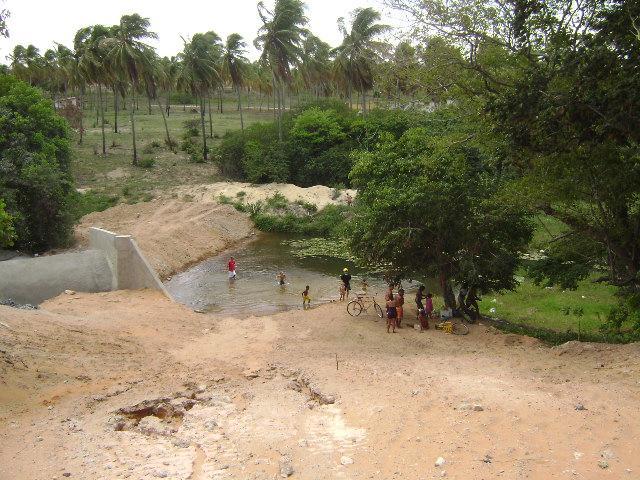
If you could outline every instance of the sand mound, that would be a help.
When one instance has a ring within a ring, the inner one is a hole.
[[[235,200],[239,192],[244,192],[244,201],[250,203],[258,201],[264,201],[278,192],[286,197],[289,202],[302,201],[314,204],[320,209],[329,204],[346,203],[347,195],[355,198],[356,190],[345,189],[338,192],[329,187],[320,185],[305,188],[290,184],[284,184],[274,183],[257,185],[248,183],[236,182],[218,182],[213,184],[190,187],[180,187],[176,191],[180,198],[187,194],[197,201],[217,201],[222,194]]]
[[[135,239],[162,279],[223,250],[232,244],[251,235],[253,231],[253,225],[249,218],[228,205],[218,205],[214,203],[192,202],[184,202],[176,200],[157,200],[133,205],[121,204],[101,212],[95,212],[83,217],[76,229],[76,235],[81,247],[88,245],[88,227],[99,227],[121,234],[132,234]]]

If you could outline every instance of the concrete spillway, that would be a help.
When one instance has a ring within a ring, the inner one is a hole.
[[[84,292],[97,292],[121,289],[137,289],[148,288],[162,291],[169,296],[156,273],[149,264],[131,236],[127,235],[120,235],[93,227],[90,231],[90,249],[84,251],[32,258],[20,258],[0,262],[0,299],[12,299],[19,304],[29,303],[36,304],[58,295],[68,289]]]

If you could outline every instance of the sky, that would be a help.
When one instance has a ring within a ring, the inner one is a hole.
[[[6,58],[17,44],[27,45],[32,44],[39,48],[42,55],[47,48],[54,48],[56,42],[72,47],[74,34],[80,28],[95,24],[111,25],[117,23],[123,14],[137,13],[150,19],[151,29],[159,35],[159,40],[148,42],[156,47],[160,56],[173,56],[182,49],[182,37],[187,38],[195,33],[213,30],[224,39],[230,33],[237,32],[243,36],[248,45],[248,57],[253,60],[259,56],[252,43],[260,24],[255,0],[181,0],[168,2],[163,0],[108,0],[99,2],[94,0],[2,0],[0,8],[7,8],[11,13],[8,23],[10,38],[0,40],[0,63],[9,63]],[[337,19],[342,16],[348,19],[354,8],[372,6],[383,14],[382,22],[394,26],[401,25],[401,19],[385,8],[380,0],[305,0],[310,31],[334,47],[340,43],[341,36],[337,28]],[[273,0],[264,0],[265,5],[271,7]]]

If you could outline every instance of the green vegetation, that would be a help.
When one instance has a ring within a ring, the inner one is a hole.
[[[215,161],[219,164],[221,172],[231,177],[255,183],[282,182],[292,183],[302,186],[310,186],[320,184],[344,187],[349,184],[349,173],[353,165],[352,151],[373,148],[385,134],[397,139],[410,128],[419,126],[440,127],[432,124],[437,123],[444,125],[453,120],[442,116],[436,118],[410,111],[373,110],[364,117],[359,117],[350,109],[340,102],[323,101],[310,103],[283,115],[279,125],[282,130],[281,139],[277,122],[255,124],[242,131],[228,132],[223,138]]]
[[[69,240],[73,220],[70,209],[70,198],[73,183],[70,173],[70,150],[68,128],[65,120],[56,115],[49,101],[44,98],[39,90],[9,76],[1,75],[0,83],[0,199],[6,206],[6,212],[10,216],[12,227],[8,226],[7,216],[3,215],[3,244],[13,240],[15,248],[31,252],[41,252],[53,247],[65,244]],[[10,233],[15,230],[15,236]]]
[[[92,191],[89,191],[84,193],[74,192],[72,195],[72,199],[71,203],[73,206],[72,214],[74,219],[77,221],[85,215],[94,212],[103,211],[115,205],[118,201],[119,197],[96,193]]]
[[[0,248],[8,247],[12,246],[15,239],[15,230],[13,226],[12,218],[5,210],[5,206],[4,202],[0,198]]]

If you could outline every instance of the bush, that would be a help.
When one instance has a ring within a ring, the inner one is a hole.
[[[40,252],[66,244],[71,236],[73,222],[71,196],[74,191],[70,168],[70,147],[68,126],[65,120],[56,114],[50,100],[43,97],[40,91],[10,76],[0,75],[0,196],[6,204],[6,212],[11,216],[15,235],[14,247],[31,252]]]
[[[191,137],[196,137],[200,135],[200,121],[195,119],[186,120],[183,124],[185,131],[184,138]]]
[[[138,162],[138,166],[142,168],[153,168],[155,165],[155,161],[154,159],[150,157],[145,157],[147,158],[140,158]]]

